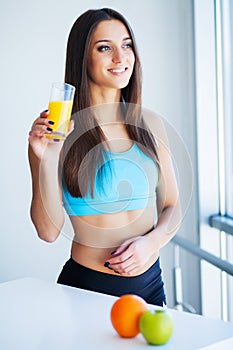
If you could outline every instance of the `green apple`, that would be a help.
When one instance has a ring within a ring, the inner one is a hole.
[[[150,344],[156,345],[160,345],[164,344],[169,340],[172,335],[174,327],[174,322],[172,316],[165,310],[149,310],[144,312],[140,318],[139,325],[140,331],[146,341]]]

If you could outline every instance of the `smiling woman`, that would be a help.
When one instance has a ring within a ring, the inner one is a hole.
[[[134,66],[135,58],[132,46],[132,41],[129,35],[128,31],[123,23],[118,20],[101,21],[96,28],[91,40],[88,62],[88,71],[90,78],[91,93],[92,97],[96,96],[96,89],[101,89],[101,93],[110,93],[111,89],[116,92],[115,101],[118,102],[121,89],[128,85]]]
[[[162,306],[166,301],[161,272],[159,256],[160,249],[169,242],[178,229],[181,220],[178,191],[169,149],[161,120],[157,117],[147,119],[141,108],[141,67],[134,36],[131,28],[123,16],[113,9],[90,10],[81,15],[73,25],[68,40],[67,48],[65,81],[76,87],[73,110],[74,129],[72,125],[65,141],[55,142],[44,137],[48,127],[52,128],[49,118],[49,111],[42,112],[32,125],[29,138],[29,157],[31,168],[33,187],[33,196],[31,206],[31,217],[40,238],[52,243],[61,232],[64,221],[63,205],[70,218],[74,231],[70,258],[65,265],[58,279],[59,283],[119,296],[126,293],[137,294],[150,303]]]

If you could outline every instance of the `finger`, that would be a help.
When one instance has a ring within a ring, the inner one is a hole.
[[[48,125],[54,125],[54,122],[50,120],[49,121],[49,117],[50,111],[49,110],[45,110],[41,112],[39,117],[35,122]]]
[[[130,240],[127,240],[116,249],[115,251],[111,252],[111,255],[114,256],[118,255],[125,251],[129,246],[132,242],[131,238]]]
[[[137,269],[137,265],[136,265],[135,261],[128,262],[127,260],[127,264],[123,264],[113,269],[122,275],[131,275],[133,271],[135,271]]]
[[[32,127],[31,132],[32,133],[43,133],[41,134],[52,132],[52,130],[51,126],[47,126],[47,124],[42,125],[40,124],[36,124]]]
[[[132,257],[133,254],[129,251],[126,251],[122,253],[116,257],[108,259],[109,264],[110,262],[110,267],[114,268],[118,266],[118,265],[123,263]]]
[[[120,254],[128,248],[131,244],[132,243],[141,238],[139,235],[139,237],[137,236],[138,237],[133,237],[123,242],[117,249],[117,250],[114,251],[110,254],[113,255],[115,255],[113,256]]]
[[[43,126],[38,126],[36,127],[32,130],[29,132],[29,136],[32,138],[30,139],[35,138],[42,138],[46,135],[44,134],[49,134],[53,132],[49,130],[48,129],[46,126],[42,127]]]
[[[116,256],[120,254],[126,250],[128,246],[129,245],[121,245],[121,246],[117,248],[118,249],[114,251],[110,254],[113,256]]]
[[[114,251],[110,254],[114,257],[107,260],[110,262],[111,262],[115,263],[118,262],[123,261],[133,254],[133,249],[130,248],[133,248],[133,242],[135,242],[135,238],[134,238],[126,241]]]
[[[48,109],[45,110],[40,113],[40,117],[43,118],[47,118],[49,114],[50,113]]]
[[[31,127],[31,132],[38,131],[43,125],[43,129],[46,131],[44,132],[51,132],[54,124],[54,122],[44,117],[40,117],[42,116],[40,115],[33,123]],[[45,112],[40,113],[42,114],[43,113]]]
[[[127,269],[126,270],[124,273],[124,276],[130,276],[138,273],[139,269],[139,266],[135,264],[133,264]]]
[[[34,122],[31,127],[31,130],[35,130],[34,129],[39,127],[37,126],[45,126],[51,128],[52,128],[54,123],[45,118],[38,117]]]

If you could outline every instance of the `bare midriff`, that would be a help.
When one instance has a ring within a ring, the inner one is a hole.
[[[155,217],[155,208],[144,208],[146,209],[141,209],[110,214],[106,214],[85,216],[70,216],[75,235],[73,240],[71,254],[73,259],[80,264],[86,267],[99,271],[111,274],[115,274],[115,272],[104,266],[105,261],[112,257],[111,253],[116,250],[125,240],[135,237],[144,235],[151,230],[154,225]],[[147,263],[136,275],[140,274],[146,271],[158,258],[156,251],[154,256],[149,259]]]

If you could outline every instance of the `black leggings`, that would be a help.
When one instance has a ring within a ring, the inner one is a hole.
[[[164,290],[164,284],[162,280],[161,273],[160,262],[159,258],[147,271],[137,276],[128,277],[110,274],[94,270],[81,265],[70,258],[65,264],[58,278],[58,283],[74,287],[116,296],[120,296],[124,294],[135,294],[141,296],[148,303],[161,306],[166,303],[166,298]]]

